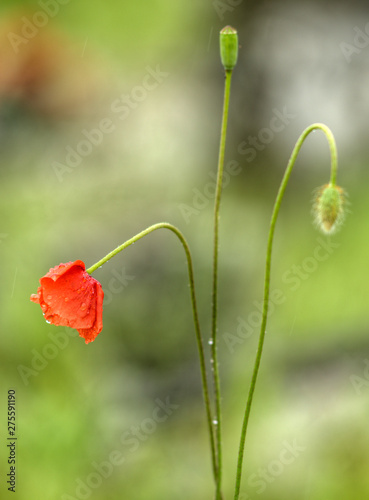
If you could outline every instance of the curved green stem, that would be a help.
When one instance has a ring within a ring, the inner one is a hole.
[[[310,126],[304,130],[297,142],[291,155],[276,198],[271,219],[268,240],[266,256],[263,306],[262,320],[260,330],[259,340],[253,372],[245,411],[241,434],[238,456],[235,491],[234,500],[238,500],[239,498],[245,442],[250,412],[261,359],[264,342],[268,312],[270,280],[271,260],[274,231],[282,199],[297,157],[303,143],[308,135],[314,130],[319,129],[323,131],[327,138],[329,145],[331,157],[331,172],[330,183],[335,186],[337,169],[337,152],[334,137],[329,128],[323,124],[318,123]]]
[[[212,315],[211,338],[211,360],[214,386],[215,396],[215,419],[214,423],[215,429],[217,448],[217,469],[216,500],[221,499],[222,465],[222,446],[221,427],[222,423],[221,419],[220,384],[218,360],[217,351],[217,321],[218,299],[218,260],[219,238],[219,214],[221,198],[225,148],[229,104],[232,70],[225,70],[225,83],[222,122],[219,155],[214,211],[214,229],[213,252],[213,273],[212,296]]]
[[[164,222],[155,224],[149,227],[128,240],[108,254],[102,259],[86,270],[90,274],[120,252],[140,239],[158,229],[165,228],[173,232],[179,239],[185,251],[188,265],[188,269],[191,297],[193,316],[199,356],[202,381],[204,402],[205,403],[210,440],[213,472],[215,480],[217,475],[215,440],[212,419],[206,370],[204,350],[200,327],[196,298],[195,292],[194,275],[191,253],[187,241],[179,230],[175,226]]]

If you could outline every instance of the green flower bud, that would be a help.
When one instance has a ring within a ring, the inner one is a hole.
[[[321,187],[316,190],[313,208],[313,212],[316,224],[319,229],[326,234],[330,234],[336,231],[343,222],[345,215],[344,209],[345,201],[345,194],[342,188],[329,184]]]
[[[233,70],[237,62],[238,54],[238,39],[237,30],[236,30],[230,26],[227,26],[220,31],[220,51],[221,59],[223,66],[225,70]]]

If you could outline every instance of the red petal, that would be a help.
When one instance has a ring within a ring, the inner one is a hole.
[[[79,331],[80,336],[84,338],[86,344],[95,340],[96,336],[100,333],[103,327],[102,315],[103,311],[103,303],[104,293],[102,289],[101,285],[98,281],[94,280],[96,283],[96,303],[95,318],[95,322],[92,327],[88,329],[84,329],[78,328],[78,333]]]
[[[43,278],[50,278],[56,281],[57,279],[68,271],[75,266],[80,267],[84,270],[85,270],[85,266],[84,262],[80,260],[77,260],[73,262],[63,263],[58,265],[53,268],[50,268],[49,272],[42,278],[40,279],[40,283]]]
[[[85,270],[85,265],[82,261],[78,260],[77,261],[59,265],[50,269],[48,273],[40,279],[40,286],[36,294],[31,294],[31,301],[39,303],[42,309],[46,320],[55,325],[62,325],[76,328],[85,339],[86,343],[93,341],[102,329],[102,307],[104,294],[100,283],[88,274]]]

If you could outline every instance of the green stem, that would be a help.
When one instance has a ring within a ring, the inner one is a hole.
[[[140,239],[158,229],[165,228],[173,232],[179,239],[185,251],[188,265],[189,282],[191,295],[192,309],[198,349],[202,381],[204,402],[205,403],[210,440],[212,461],[212,465],[214,477],[216,479],[217,471],[215,441],[210,403],[207,377],[206,370],[204,350],[200,327],[196,298],[195,291],[194,274],[191,253],[187,241],[179,230],[174,226],[168,223],[156,223],[136,235],[119,246],[87,270],[88,273],[90,274],[120,252]]]
[[[217,350],[217,321],[218,299],[218,260],[219,238],[219,216],[222,188],[222,184],[224,165],[224,158],[226,138],[228,115],[232,70],[225,70],[225,82],[222,123],[218,164],[218,168],[216,189],[214,211],[214,230],[213,253],[213,275],[212,298],[211,357],[215,396],[215,420],[214,424],[215,428],[217,449],[217,469],[216,500],[221,499],[222,465],[221,410],[220,383]]]
[[[331,158],[331,174],[330,183],[335,186],[337,169],[337,155],[336,146],[333,134],[328,127],[323,124],[317,123],[306,128],[299,138],[295,146],[290,158],[283,178],[276,198],[271,219],[268,240],[266,256],[263,308],[260,330],[259,340],[253,372],[248,395],[242,428],[238,456],[235,491],[234,500],[238,500],[239,498],[245,442],[250,412],[261,359],[264,342],[268,312],[270,280],[271,260],[274,231],[282,199],[297,157],[303,143],[308,135],[314,130],[319,129],[323,131],[327,138],[330,150]]]

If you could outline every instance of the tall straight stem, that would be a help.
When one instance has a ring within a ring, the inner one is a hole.
[[[221,499],[222,469],[222,440],[221,401],[219,371],[217,349],[217,324],[218,302],[218,262],[219,240],[219,215],[222,189],[222,185],[224,165],[224,160],[228,115],[232,70],[225,70],[225,83],[223,109],[218,166],[214,211],[214,229],[213,252],[213,274],[212,297],[212,313],[211,336],[211,358],[215,398],[215,423],[214,421],[216,439],[217,455],[217,471],[216,500]]]
[[[209,393],[206,369],[204,350],[201,332],[195,291],[194,274],[191,253],[187,241],[179,230],[174,226],[168,223],[163,222],[152,225],[125,242],[112,251],[86,271],[90,274],[113,257],[126,248],[140,239],[156,230],[161,228],[168,229],[174,233],[179,239],[185,251],[188,267],[189,280],[193,317],[199,356],[201,375],[202,379],[203,395],[206,411],[211,450],[212,464],[214,479],[216,481],[217,474],[216,453],[215,440],[210,403]]]
[[[239,500],[245,442],[248,424],[252,402],[259,369],[264,342],[268,312],[271,263],[272,250],[275,227],[282,199],[297,157],[302,145],[306,138],[313,130],[320,129],[324,132],[328,141],[331,157],[331,175],[330,180],[333,186],[336,182],[337,164],[337,155],[336,146],[333,134],[328,127],[323,124],[317,123],[305,129],[299,138],[294,148],[290,158],[276,198],[271,219],[267,247],[265,269],[264,294],[262,320],[260,328],[259,341],[255,361],[244,417],[241,434],[238,456],[235,491],[234,500]]]

